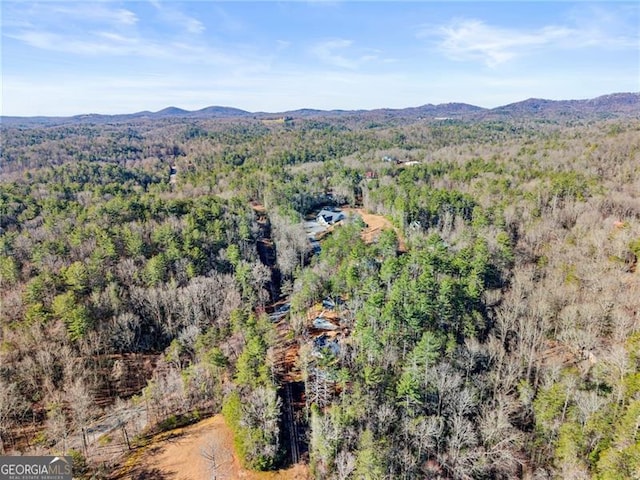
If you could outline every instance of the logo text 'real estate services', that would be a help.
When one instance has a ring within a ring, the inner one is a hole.
[[[0,456],[0,480],[72,480],[72,466],[71,457],[65,456],[60,457],[52,456]]]

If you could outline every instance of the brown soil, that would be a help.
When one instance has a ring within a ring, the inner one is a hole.
[[[312,324],[313,320],[317,317],[322,317],[332,323],[337,327],[340,327],[341,319],[340,315],[334,310],[328,310],[323,308],[321,304],[316,304],[307,311],[307,331],[310,338],[315,338],[321,335],[325,335],[332,338],[337,336],[340,332],[341,328],[334,330],[315,329]]]
[[[343,211],[360,215],[363,220],[367,225],[361,235],[365,243],[369,244],[375,242],[379,236],[381,231],[391,229],[395,231],[398,238],[398,252],[407,252],[405,240],[400,232],[388,219],[381,215],[373,214],[368,212],[364,209],[360,208],[342,208]]]
[[[202,480],[213,478],[220,480],[233,480],[237,479],[256,480],[278,479],[283,480],[302,480],[310,477],[306,465],[299,464],[285,470],[270,472],[254,472],[243,468],[233,449],[233,434],[220,414],[195,424],[157,435],[150,444],[137,450],[126,460],[122,469],[111,477],[112,480]],[[214,473],[209,467],[210,464],[203,454],[203,450],[214,452],[216,462],[218,466]]]

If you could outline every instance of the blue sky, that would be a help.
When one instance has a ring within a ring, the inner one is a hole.
[[[640,90],[640,4],[636,2],[430,2],[295,1],[229,2],[199,1],[180,2],[156,0],[128,2],[100,1],[34,2],[2,0],[2,114],[7,115],[70,115],[82,113],[124,113],[175,106],[192,110],[211,105],[231,106],[253,111],[280,111],[299,108],[344,109],[417,106],[429,103],[464,102],[490,108],[532,97],[555,99],[589,98],[608,93]]]

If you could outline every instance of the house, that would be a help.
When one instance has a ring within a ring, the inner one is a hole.
[[[338,327],[325,318],[321,316],[317,316],[313,321],[313,327],[320,330],[336,330],[339,328]]]
[[[346,218],[345,217],[344,213],[339,210],[331,208],[324,208],[317,214],[316,221],[320,224],[326,226],[332,225]]]
[[[312,349],[312,355],[316,357],[322,357],[323,353],[327,353],[336,356],[340,353],[340,346],[337,340],[331,340],[326,334],[322,334],[314,339]]]
[[[290,303],[284,303],[275,309],[274,312],[269,315],[269,318],[272,322],[276,322],[283,318],[289,313],[290,309]]]

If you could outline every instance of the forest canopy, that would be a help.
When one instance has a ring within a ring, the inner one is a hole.
[[[337,117],[266,122],[259,120],[148,120],[21,127],[2,126],[2,166],[0,172],[0,452],[79,451],[91,472],[101,445],[73,440],[104,414],[145,405],[148,427],[170,428],[180,418],[222,412],[234,433],[236,451],[247,467],[264,470],[286,465],[299,442],[315,478],[558,478],[635,479],[640,468],[640,157],[640,123],[634,118],[535,121],[530,119],[371,121]],[[388,222],[377,231],[352,213],[317,241],[310,242],[304,227],[323,207],[367,212]],[[309,325],[316,314],[335,325],[333,334],[321,334]],[[284,433],[286,423],[295,422],[303,433],[296,440]],[[295,362],[284,361],[286,351],[295,352]],[[289,387],[300,401],[287,401]]]

